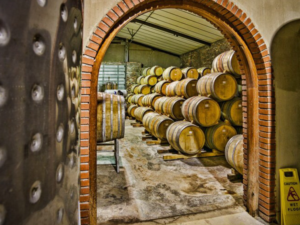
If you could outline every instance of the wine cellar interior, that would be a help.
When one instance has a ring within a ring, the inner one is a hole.
[[[243,214],[243,191],[242,178],[244,162],[242,126],[243,122],[241,72],[236,54],[222,34],[209,22],[195,14],[179,9],[165,9],[148,12],[131,21],[117,34],[108,49],[101,65],[98,80],[98,92],[105,92],[105,97],[97,95],[97,143],[109,140],[119,139],[119,153],[120,173],[114,175],[113,165],[116,161],[115,155],[107,153],[108,147],[100,144],[97,148],[97,217],[99,225],[114,221],[137,222],[182,216],[191,213],[207,213],[215,209],[223,213],[229,208],[238,214]],[[126,122],[118,106],[110,108],[117,100],[110,99],[111,94],[123,95],[126,102]],[[261,224],[253,218],[244,216],[244,221],[253,224]],[[113,138],[110,134],[117,134],[122,122],[126,133],[120,133]],[[109,136],[102,133],[109,131]],[[117,126],[112,126],[111,121]],[[108,166],[109,161],[112,165]]]
[[[166,224],[201,225],[276,225],[300,225],[300,188],[297,170],[300,171],[299,137],[300,131],[300,75],[299,51],[300,7],[299,0],[282,1],[251,0],[63,0],[31,0],[24,2],[2,0],[0,8],[0,220],[0,225],[41,225],[64,224],[143,225]]]

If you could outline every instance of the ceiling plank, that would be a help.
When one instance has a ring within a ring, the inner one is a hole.
[[[201,43],[206,45],[211,46],[211,43],[201,40],[200,39],[189,36],[170,29],[166,28],[150,23],[146,22],[142,20],[136,19],[135,19],[130,22],[134,22],[142,24],[165,32],[171,33],[177,36],[178,36]]]

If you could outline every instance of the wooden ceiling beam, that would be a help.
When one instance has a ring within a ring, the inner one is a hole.
[[[147,48],[151,48],[153,50],[168,54],[176,57],[180,57],[180,55],[169,51],[165,50],[155,47],[139,42],[131,40],[128,40],[129,42],[130,43],[139,45]],[[114,39],[117,40],[121,40],[126,41],[126,39],[124,38],[118,37]]]
[[[205,41],[197,38],[192,37],[187,35],[170,29],[156,25],[152,23],[147,22],[142,20],[136,19],[135,19],[130,22],[138,23],[154,28],[160,30],[164,32],[170,33],[176,36],[179,36],[193,41],[206,45],[211,46],[211,43]]]

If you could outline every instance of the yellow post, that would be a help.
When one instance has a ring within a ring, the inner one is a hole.
[[[281,206],[281,225],[300,225],[300,190],[299,179],[297,169],[291,168],[285,168],[279,170],[280,174],[280,184]]]

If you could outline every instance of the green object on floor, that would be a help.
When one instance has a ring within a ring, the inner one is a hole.
[[[116,164],[114,155],[99,155],[98,153],[97,158],[97,165],[114,165]],[[119,158],[120,159],[120,163],[119,163],[122,168],[123,166],[122,161],[120,156]]]

